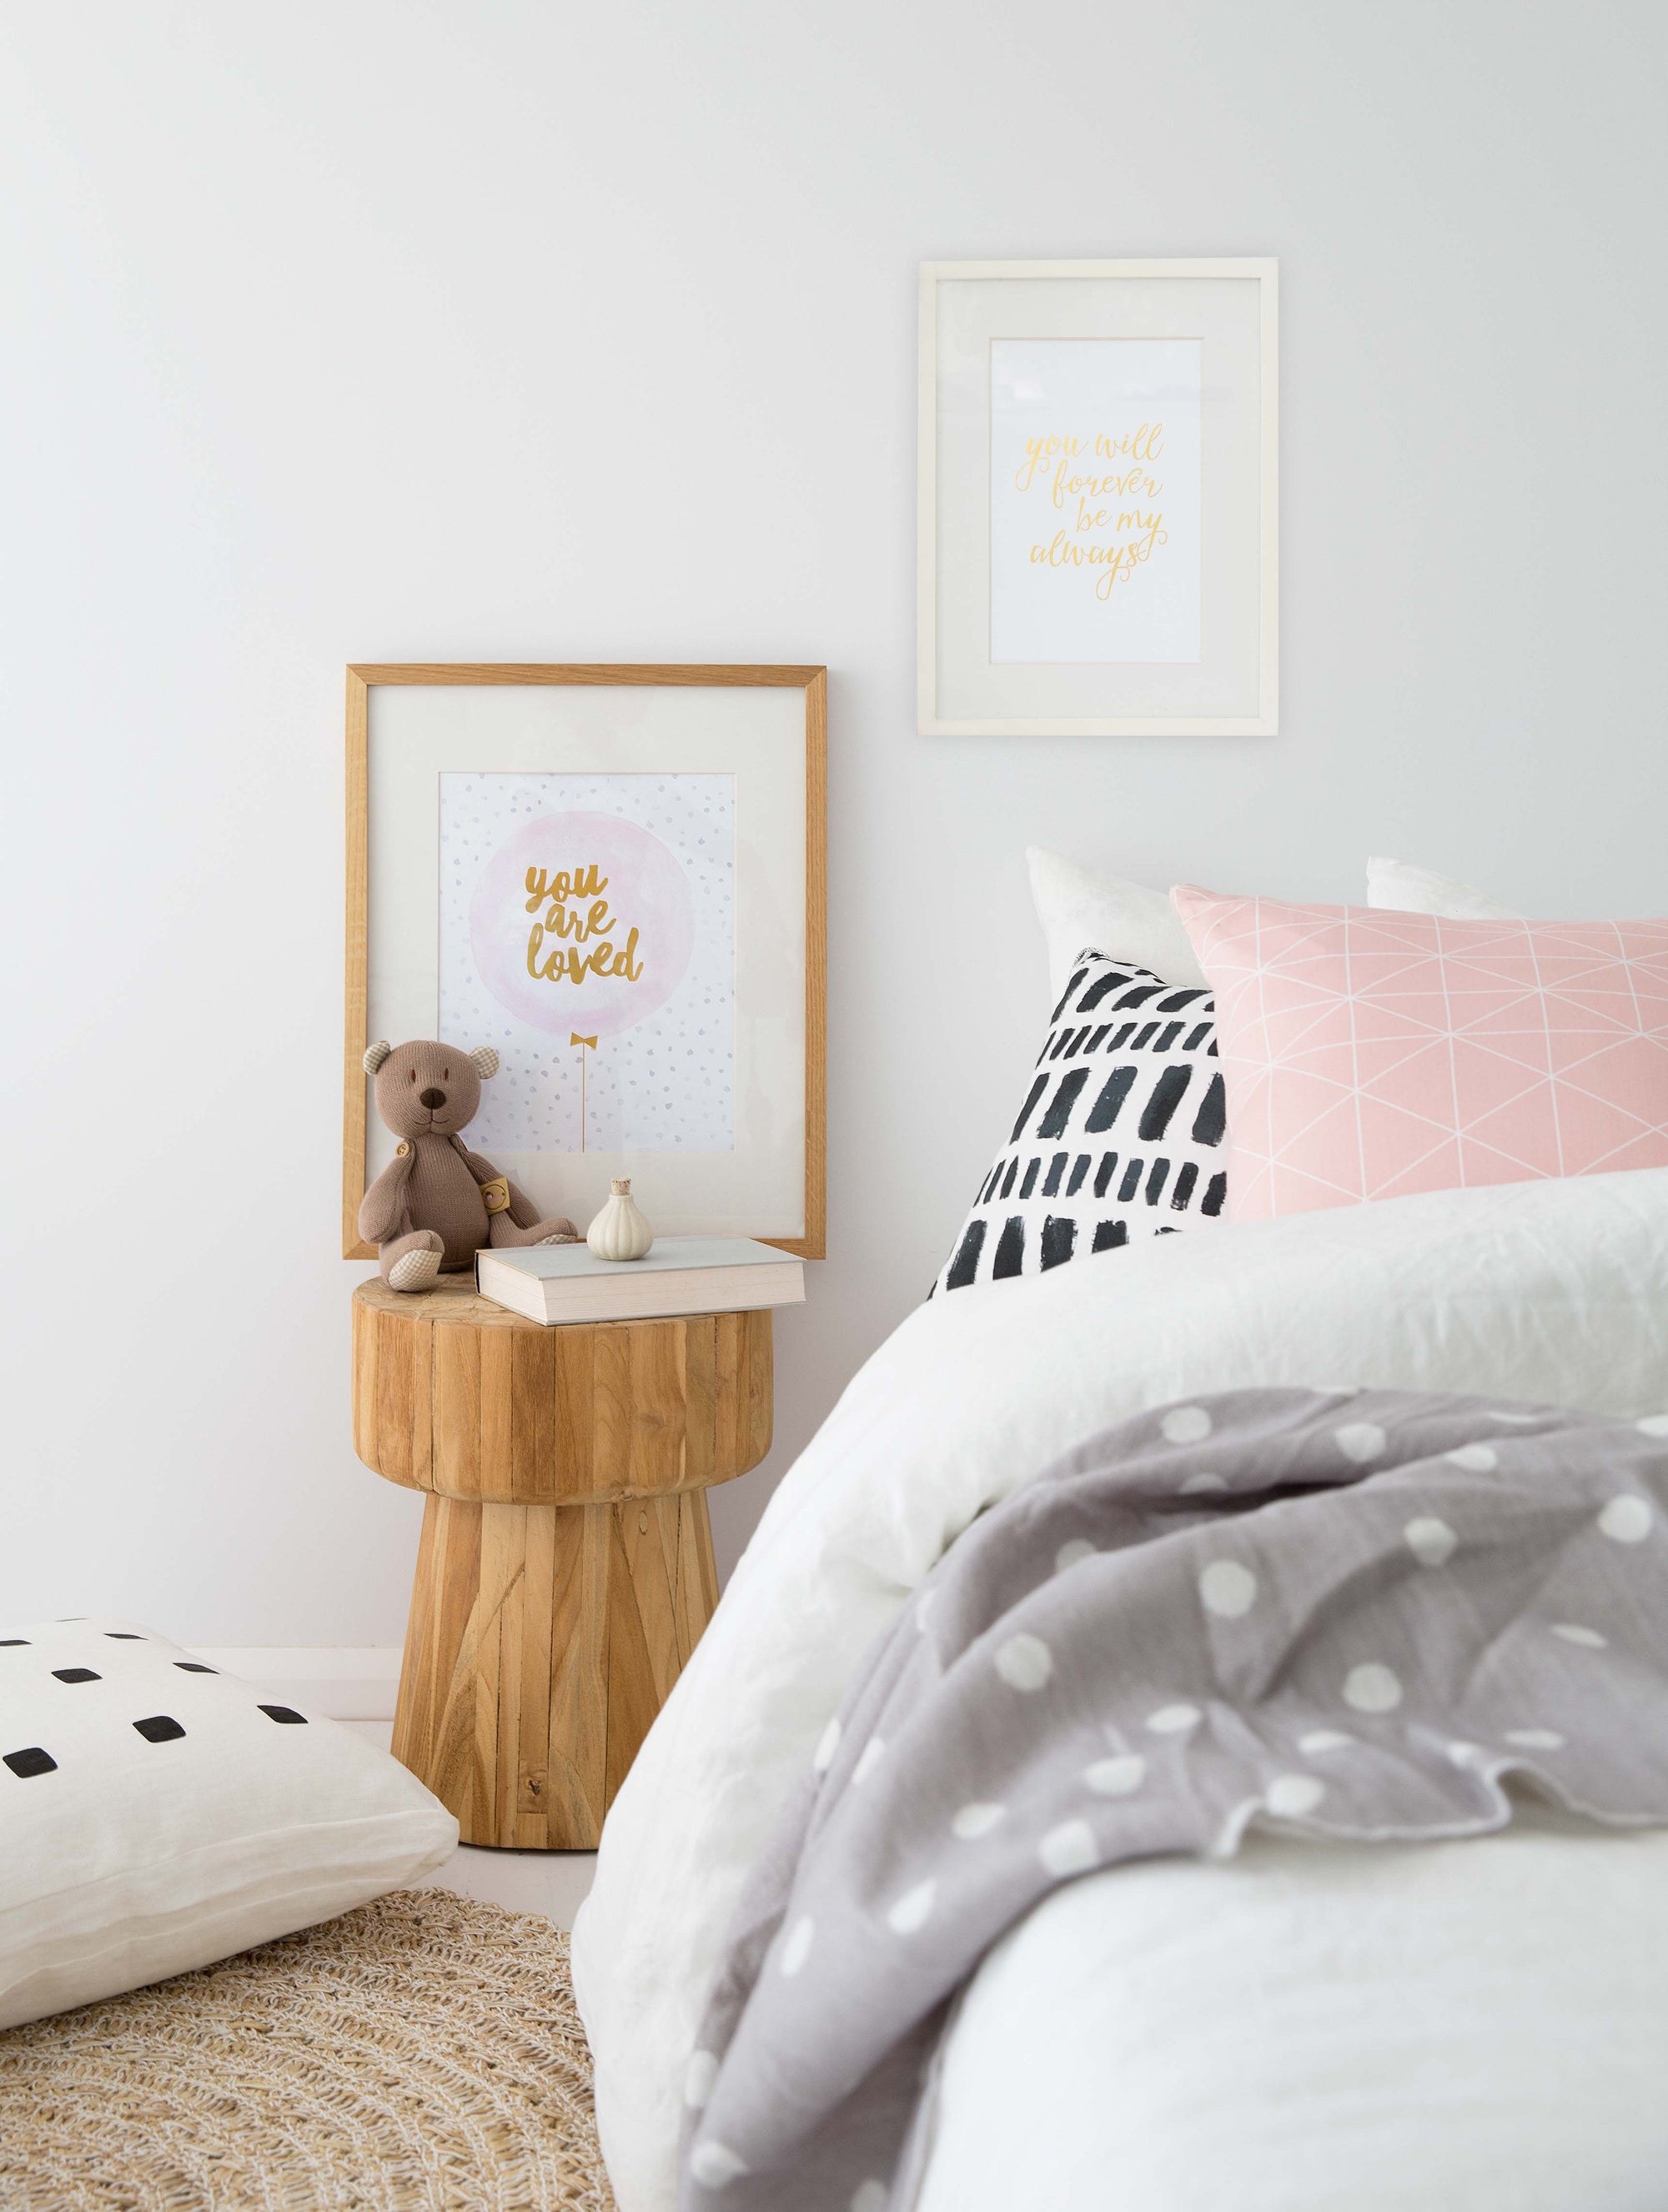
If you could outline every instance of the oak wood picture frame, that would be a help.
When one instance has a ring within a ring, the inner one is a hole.
[[[920,264],[918,283],[916,664],[917,731],[922,735],[1266,736],[1278,732],[1278,260],[1266,256],[1192,258],[933,262]],[[1254,711],[1231,715],[1201,713],[1075,713],[950,714],[941,710],[940,691],[940,290],[945,285],[1001,283],[1022,296],[1032,285],[1140,283],[1184,286],[1200,282],[1225,281],[1255,286],[1257,302],[1257,692]]]
[[[804,695],[805,786],[804,1231],[797,1237],[772,1237],[765,1240],[804,1259],[825,1257],[826,1208],[826,668],[817,665],[689,664],[544,664],[362,663],[346,668],[346,811],[342,1251],[347,1260],[374,1260],[377,1250],[358,1237],[357,1217],[365,1187],[368,1087],[362,1059],[368,1042],[369,930],[369,733],[371,691],[380,686],[766,687],[801,690]]]

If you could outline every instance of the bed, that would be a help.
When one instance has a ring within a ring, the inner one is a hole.
[[[703,2096],[700,2023],[747,1881],[868,1653],[980,1516],[1101,1430],[1147,1409],[1250,1386],[1485,1394],[1501,1404],[1587,1408],[1661,1436],[1668,1399],[1668,1170],[1425,1194],[1156,1239],[1038,1276],[936,1298],[910,1316],[861,1370],[782,1486],[615,1805],[573,1943],[576,1990],[596,2060],[599,2125],[622,2212],[668,2212],[679,2199],[679,2142]],[[1528,1802],[1498,1834],[1367,1848],[1252,1832],[1231,1859],[1154,1858],[1059,1882],[983,1955],[934,2045],[909,2179],[852,2195],[855,2212],[911,2203],[937,2212],[1103,2206],[1154,2211],[1508,2207],[1514,2212],[1598,2212],[1661,2203],[1668,2130],[1657,2087],[1668,2060],[1668,1838],[1653,1825],[1616,1834]],[[810,2203],[790,2188],[749,2202]]]

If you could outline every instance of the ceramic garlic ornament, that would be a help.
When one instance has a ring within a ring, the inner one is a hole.
[[[631,1199],[630,1178],[611,1179],[611,1196],[590,1224],[586,1239],[591,1252],[600,1259],[614,1262],[640,1260],[648,1253],[654,1240],[650,1224]]]

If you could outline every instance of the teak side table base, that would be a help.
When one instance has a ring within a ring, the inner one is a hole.
[[[594,1849],[612,1795],[717,1602],[705,1488],[743,1473],[764,1458],[771,1434],[771,1317],[769,1311],[551,1328],[528,1322],[480,1297],[466,1276],[414,1296],[394,1292],[374,1278],[354,1292],[354,1435],[358,1456],[380,1475],[428,1494],[394,1723],[393,1751],[457,1815],[465,1843],[525,1848]]]

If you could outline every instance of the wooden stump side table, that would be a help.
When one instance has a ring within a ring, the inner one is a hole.
[[[465,1275],[416,1295],[393,1292],[376,1277],[360,1284],[353,1297],[354,1444],[360,1459],[385,1479],[428,1493],[397,1704],[393,1752],[457,1815],[464,1843],[523,1848],[594,1849],[608,1804],[717,1602],[705,1489],[746,1472],[764,1457],[771,1438],[771,1316],[769,1310],[551,1328],[529,1322],[480,1297]]]

